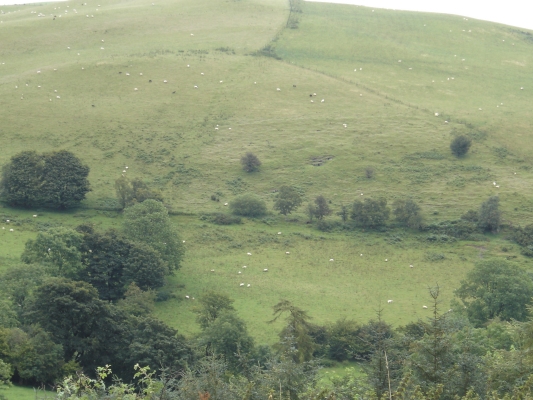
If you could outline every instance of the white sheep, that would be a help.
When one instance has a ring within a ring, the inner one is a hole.
[[[279,88],[277,88],[277,91],[281,91],[281,89]]]
[[[190,298],[189,295],[184,296],[188,299]]]
[[[264,272],[268,272],[268,269],[266,268],[262,271]]]
[[[13,229],[8,230],[11,232],[12,232],[15,230]]]
[[[280,235],[283,233],[281,232],[276,233],[279,235]]]
[[[332,258],[328,261],[333,262],[335,260]]]
[[[242,272],[240,271],[238,271],[238,274],[242,274]]]
[[[251,287],[251,284],[247,284],[247,287]]]
[[[241,288],[243,285],[244,287],[244,283],[240,283]]]
[[[285,254],[288,255],[291,253],[287,251]]]
[[[393,300],[388,300],[388,302],[389,304],[393,302]]]
[[[414,268],[414,266],[412,265],[410,265],[410,268]]]
[[[253,254],[249,252],[246,254],[250,256]]]
[[[429,308],[428,307],[424,305],[422,308],[425,309]]]
[[[38,215],[33,215],[34,218],[38,217],[36,216]]]

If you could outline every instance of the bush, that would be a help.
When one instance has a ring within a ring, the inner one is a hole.
[[[225,225],[240,224],[242,221],[240,217],[221,213],[213,213],[211,214],[207,214],[202,216],[201,218],[202,220],[206,220],[212,223],[219,225]]]
[[[468,152],[470,148],[472,143],[471,139],[463,135],[460,135],[453,139],[450,145],[450,148],[452,152],[456,157],[460,157],[464,156]]]
[[[233,214],[241,216],[252,217],[257,217],[265,215],[267,211],[266,205],[264,201],[257,196],[252,194],[245,194],[234,199],[230,204],[230,209]]]
[[[49,153],[38,154],[34,151],[26,151],[13,156],[8,164],[4,166],[0,185],[2,194],[6,201],[12,205],[30,208],[43,207],[57,209],[66,209],[76,206],[90,190],[88,179],[89,167],[83,164],[73,153],[63,150]]]
[[[328,202],[324,196],[320,195],[316,197],[315,201],[314,201],[316,206],[315,207],[314,212],[317,219],[322,220],[324,216],[330,215],[331,211],[329,207]]]
[[[390,210],[387,206],[387,200],[383,198],[376,200],[368,198],[362,202],[358,200],[353,203],[351,217],[355,222],[358,225],[365,228],[379,228],[385,226],[390,214]]]
[[[410,199],[406,200],[396,200],[394,203],[394,210],[393,212],[398,223],[404,226],[414,229],[419,229],[422,223],[422,217],[420,213],[420,208],[413,200]]]
[[[316,226],[318,230],[325,232],[329,232],[333,230],[341,225],[340,221],[329,221],[325,220],[321,219],[323,220],[319,220]]]
[[[492,196],[485,202],[481,206],[478,215],[478,226],[481,230],[495,232],[499,230],[501,219],[501,213],[499,210],[499,198],[496,196]]]
[[[160,192],[149,189],[148,186],[142,180],[137,178],[131,181],[124,175],[115,181],[115,188],[118,200],[121,205],[122,209],[144,201],[150,199],[156,200],[161,202],[164,201]]]
[[[525,247],[532,246],[533,244],[533,224],[529,224],[523,228],[519,227],[514,230],[513,235],[512,237],[514,241],[520,245]]]
[[[261,162],[258,158],[257,156],[250,152],[247,152],[241,159],[241,163],[244,171],[249,172],[253,172],[258,170],[262,163]]]

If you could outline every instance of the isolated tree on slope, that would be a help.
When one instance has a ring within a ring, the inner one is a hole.
[[[301,197],[297,191],[293,188],[288,186],[281,186],[275,200],[274,205],[274,209],[279,211],[281,214],[285,215],[289,214],[301,205],[302,201]]]

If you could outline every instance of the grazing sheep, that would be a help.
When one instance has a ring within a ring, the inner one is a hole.
[[[281,89],[279,88],[277,88],[277,91],[281,91]]]
[[[240,283],[241,288],[243,285],[244,287],[244,283]]]
[[[412,265],[410,265],[410,268],[414,268],[414,266]]]
[[[213,269],[211,269],[211,272],[215,272],[215,270]]]
[[[190,298],[189,295],[184,296],[188,299]]]
[[[241,267],[245,269],[248,267],[246,266]]]
[[[276,233],[279,235],[280,235],[283,233],[281,232]]]
[[[335,260],[332,258],[328,261],[333,262]]]
[[[389,304],[393,302],[393,300],[388,300],[388,302]]]
[[[33,215],[34,218],[38,217],[36,216],[38,215]]]
[[[247,284],[247,287],[251,287],[251,284]]]
[[[11,232],[12,232],[15,230],[13,229],[8,230]]]
[[[429,308],[428,307],[424,305],[422,308],[425,309]]]
[[[266,268],[262,271],[267,272],[268,272],[268,269]]]
[[[287,251],[285,254],[288,255],[291,253]]]
[[[253,254],[249,252],[246,254],[250,256]]]

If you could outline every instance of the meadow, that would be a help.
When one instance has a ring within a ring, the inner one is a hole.
[[[65,212],[0,208],[0,215],[15,231],[0,231],[0,271],[17,263],[26,240],[50,226],[93,223],[100,229],[121,226],[121,214],[115,211],[114,182],[128,165],[128,175],[162,191],[187,247],[183,267],[167,284],[176,297],[158,304],[157,316],[189,336],[198,331],[193,311],[194,301],[185,301],[185,295],[198,298],[208,289],[220,289],[235,299],[235,307],[259,343],[274,343],[282,322],[268,325],[273,305],[285,297],[310,313],[316,323],[328,323],[345,316],[366,323],[382,306],[384,319],[395,326],[426,317],[427,287],[438,284],[443,288],[442,307],[446,312],[454,290],[475,262],[487,257],[511,257],[526,269],[530,263],[504,235],[486,235],[476,242],[429,243],[424,234],[395,228],[384,233],[359,231],[320,232],[307,222],[303,207],[288,219],[275,215],[229,227],[216,226],[200,219],[202,213],[228,211],[224,204],[242,193],[253,192],[272,205],[276,187],[294,185],[308,202],[322,193],[335,211],[359,198],[384,196],[389,201],[410,197],[420,204],[427,222],[455,219],[493,195],[498,195],[506,224],[533,223],[531,156],[532,32],[460,17],[303,2],[301,13],[292,13],[292,28],[287,28],[290,4],[284,0],[192,1],[101,0],[100,4],[72,2],[0,7],[0,54],[0,165],[22,150],[68,149],[90,166],[92,190],[79,209]],[[473,146],[466,158],[456,159],[448,150],[451,139],[460,132],[473,138]],[[247,150],[256,154],[263,164],[259,173],[246,174],[238,161]],[[365,178],[366,167],[375,168],[375,178]],[[210,200],[212,193],[220,197],[220,203]]]

